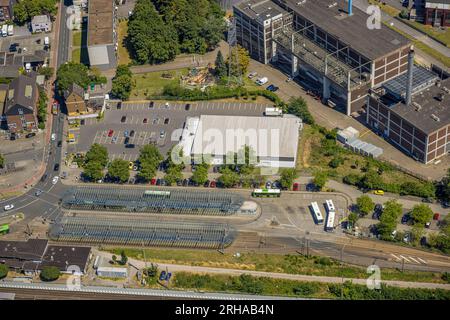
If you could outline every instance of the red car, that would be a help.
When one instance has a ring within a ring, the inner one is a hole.
[[[216,186],[216,181],[211,181],[209,186],[212,188],[215,188]]]
[[[146,118],[144,118],[143,121],[144,124],[147,124],[148,123],[148,119]]]
[[[155,185],[156,183],[156,178],[152,178],[150,183],[152,184],[150,185]]]
[[[440,216],[440,214],[439,213],[435,213],[433,217],[433,220],[437,220],[435,221],[439,220]]]
[[[299,184],[298,183],[294,183],[293,186],[293,191],[299,191]]]
[[[114,132],[111,128],[108,132],[108,137],[112,137],[112,136]]]

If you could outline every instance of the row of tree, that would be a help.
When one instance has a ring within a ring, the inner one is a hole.
[[[21,25],[25,24],[25,23],[30,21],[34,16],[41,15],[48,15],[53,18],[57,12],[57,5],[56,7],[57,0],[20,0],[22,1],[17,1],[15,5],[13,6],[14,18],[17,23]]]
[[[65,90],[66,90],[74,83],[85,89],[87,89],[90,84],[103,84],[107,82],[106,77],[102,76],[100,70],[95,67],[89,68],[82,64],[74,62],[68,62],[60,66],[57,72],[57,83],[58,95],[63,96]]]
[[[115,77],[112,80],[112,85],[111,94],[116,98],[123,100],[128,100],[132,90],[135,86],[135,82],[132,78],[132,73],[128,65],[119,65],[117,68]]]
[[[128,23],[128,35],[126,39],[127,46],[130,50],[131,56],[140,64],[149,63],[153,64],[165,62],[174,59],[178,53],[194,53],[203,54],[207,51],[215,48],[222,38],[226,28],[224,17],[224,13],[216,1],[212,0],[138,0]]]

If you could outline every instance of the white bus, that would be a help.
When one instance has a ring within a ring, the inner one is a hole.
[[[317,202],[312,202],[310,207],[314,217],[316,224],[322,224],[324,220],[322,214],[318,205]]]
[[[331,200],[326,200],[326,208],[329,213],[330,211],[335,212],[336,210],[332,200],[330,199]]]
[[[334,230],[335,212],[333,211],[328,211],[327,222],[326,221],[325,231],[332,231]]]

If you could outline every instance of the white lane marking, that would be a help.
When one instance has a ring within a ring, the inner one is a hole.
[[[408,262],[409,262],[411,261],[407,258],[401,255],[400,256],[401,258]]]
[[[391,253],[391,257],[392,256],[399,261],[401,261],[401,258],[400,258],[394,254]]]
[[[427,264],[427,262],[419,257],[416,258],[421,262],[425,264]]]
[[[410,259],[416,263],[419,264],[421,263],[412,257],[410,255],[409,258]]]

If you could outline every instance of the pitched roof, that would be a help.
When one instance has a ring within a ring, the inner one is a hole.
[[[79,96],[83,98],[84,98],[84,89],[80,86],[75,83],[72,83],[67,90],[66,89],[64,93],[64,97],[66,100],[68,96],[69,97],[70,94],[74,93]]]
[[[28,109],[33,112],[36,108],[35,103],[37,96],[37,87],[34,79],[24,75],[18,75],[20,76],[12,80],[9,86],[8,95],[6,104],[5,113],[9,111],[13,107],[17,105]]]

